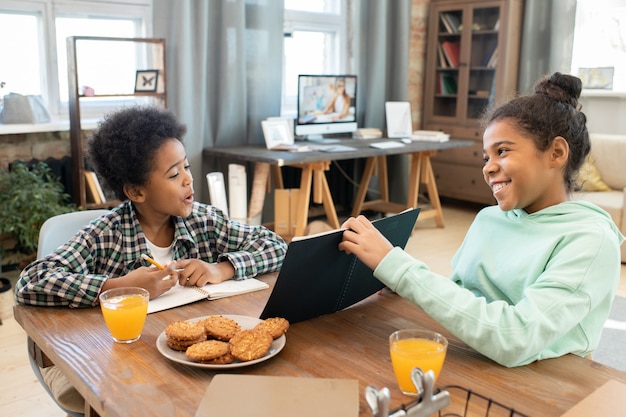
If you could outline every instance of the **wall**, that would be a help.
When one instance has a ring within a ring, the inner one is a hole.
[[[584,96],[581,98],[582,110],[587,117],[587,125],[590,132],[596,133],[619,134],[626,134],[626,117],[622,116],[626,114],[626,96],[608,95],[598,95]]]

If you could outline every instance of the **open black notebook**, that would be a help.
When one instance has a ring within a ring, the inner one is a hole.
[[[382,289],[385,285],[373,276],[373,272],[353,255],[349,255],[339,250],[338,246],[342,239],[343,229],[307,237],[290,243],[281,269],[272,292],[260,318],[282,317],[294,323],[345,309]],[[420,211],[419,208],[405,211],[399,214],[379,219],[372,223],[393,245],[404,248],[411,234]]]

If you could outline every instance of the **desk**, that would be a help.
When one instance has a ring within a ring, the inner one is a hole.
[[[313,202],[324,205],[325,213],[332,228],[340,227],[329,187],[324,172],[329,170],[331,161],[364,158],[368,159],[362,176],[353,208],[352,215],[356,215],[366,209],[384,212],[399,212],[407,208],[417,207],[420,182],[426,184],[431,202],[432,209],[424,210],[420,213],[420,219],[435,217],[438,226],[443,228],[443,216],[434,177],[430,163],[430,158],[436,151],[472,145],[472,141],[453,140],[445,142],[416,141],[399,148],[379,149],[368,146],[374,142],[391,141],[388,139],[365,140],[343,139],[336,144],[354,147],[356,151],[342,152],[301,152],[271,151],[260,145],[253,145],[206,148],[202,155],[214,157],[225,157],[238,161],[266,163],[272,166],[274,184],[276,188],[283,188],[280,166],[290,166],[302,168],[295,235],[299,236],[304,234],[307,223],[309,205],[311,198],[311,189],[313,185]],[[410,154],[411,158],[408,197],[406,205],[389,202],[386,155]],[[379,170],[379,182],[381,198],[375,201],[365,202],[366,192],[377,165]]]
[[[571,355],[510,369],[498,365],[479,354],[448,333],[420,309],[397,295],[386,290],[340,312],[293,324],[287,333],[285,348],[272,359],[249,367],[234,369],[229,372],[262,375],[355,379],[359,381],[360,416],[372,416],[363,394],[367,385],[390,388],[392,409],[412,399],[401,394],[396,386],[389,357],[387,337],[396,329],[417,326],[441,332],[449,339],[448,353],[438,385],[460,385],[492,398],[529,416],[540,417],[557,417],[612,378],[626,384],[626,374],[586,359]],[[271,290],[262,291],[213,301],[203,301],[149,315],[141,339],[130,345],[117,344],[112,341],[98,308],[77,309],[16,306],[14,312],[17,321],[40,348],[63,371],[100,416],[168,417],[175,416],[194,416],[201,398],[216,372],[175,363],[163,357],[156,348],[156,339],[169,322],[213,314],[233,314],[259,317]],[[260,277],[273,288],[276,273]]]

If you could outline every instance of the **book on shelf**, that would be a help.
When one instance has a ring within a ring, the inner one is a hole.
[[[459,66],[460,58],[460,47],[458,42],[446,41],[442,41],[441,45],[446,58],[451,67],[455,68]]]
[[[482,62],[481,61],[481,66],[485,67],[489,67],[491,68],[495,67],[495,62],[497,58],[497,45],[494,45],[485,56]]]
[[[355,139],[373,139],[382,138],[382,130],[378,128],[360,128],[358,129],[352,133],[352,137]]]
[[[458,33],[461,27],[461,22],[458,15],[453,13],[446,12],[440,15],[442,22],[445,28],[448,33]]]
[[[418,141],[444,142],[449,141],[450,135],[441,131],[425,130],[415,130],[411,136],[411,140]]]
[[[456,82],[451,74],[444,72],[439,73],[439,82],[438,89],[440,94],[448,95],[457,93],[457,87]]]
[[[104,194],[98,179],[96,175],[93,171],[86,170],[84,174],[85,176],[86,189],[87,193],[87,198],[91,200],[94,204],[101,204],[106,202],[106,197]]]
[[[437,53],[439,66],[442,68],[447,68],[450,66],[449,65],[446,58],[441,44],[438,44],[438,46]]]
[[[269,284],[254,278],[249,278],[242,280],[236,280],[232,279],[216,284],[208,284],[202,287],[190,286],[183,286],[177,284],[165,293],[149,301],[148,314],[184,305],[201,300],[214,300],[261,290],[269,288]]]
[[[496,66],[498,53],[498,49],[496,48],[491,55],[489,60],[487,63],[486,67],[491,68],[495,68]]]

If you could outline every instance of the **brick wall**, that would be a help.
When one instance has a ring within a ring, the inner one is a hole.
[[[422,122],[424,79],[426,52],[428,14],[429,10],[430,0],[412,0],[411,31],[410,35],[408,100],[411,104],[413,126],[416,130],[422,128]]]
[[[69,136],[69,132],[43,132],[41,133],[11,134],[0,136],[0,169],[6,170],[11,162],[18,160],[29,161],[35,159],[40,160],[44,160],[51,157],[56,159],[60,159],[71,154]]]

